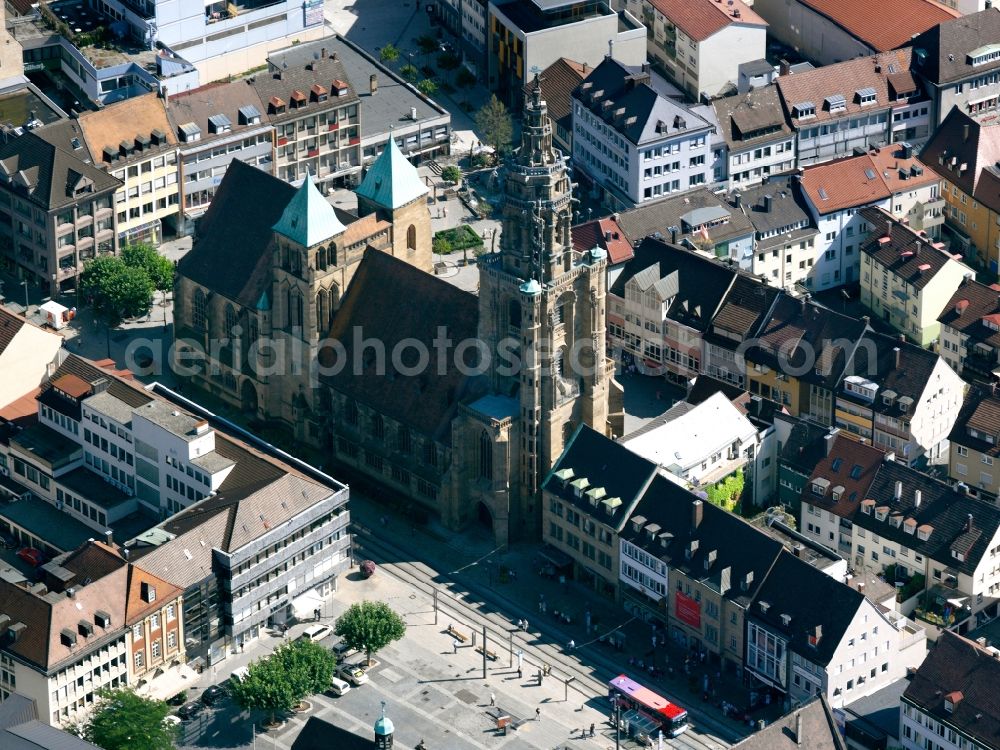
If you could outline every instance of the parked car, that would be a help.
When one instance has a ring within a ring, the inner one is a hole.
[[[187,720],[197,715],[202,709],[202,704],[194,701],[182,705],[178,710],[176,714],[184,720]]]
[[[170,727],[174,727],[178,726],[182,723],[181,719],[177,716],[173,715],[167,715],[164,719],[165,724]]]
[[[360,665],[354,664],[343,664],[338,667],[337,674],[340,678],[348,682],[357,687],[368,682],[369,678],[366,669]]]
[[[331,650],[337,658],[338,663],[342,662],[346,656],[354,651],[345,641],[342,640],[331,646]]]
[[[308,640],[315,642],[319,641],[327,637],[333,633],[333,629],[329,625],[321,624],[309,626],[299,637],[299,639]]]
[[[201,697],[202,702],[210,707],[229,694],[229,690],[223,685],[214,685],[207,688],[202,692]]]
[[[338,696],[342,696],[346,693],[350,691],[351,688],[349,684],[345,681],[336,677],[331,677],[331,692]]]
[[[38,549],[30,547],[23,547],[17,553],[18,557],[27,562],[35,567],[41,566],[44,562],[44,554]]]

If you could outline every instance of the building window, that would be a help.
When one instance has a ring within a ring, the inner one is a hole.
[[[137,651],[134,655],[134,662],[136,670],[141,669],[144,665],[144,655],[142,651]]]
[[[479,471],[480,477],[489,480],[493,480],[493,464],[492,441],[487,431],[484,429],[481,433],[479,443]]]
[[[410,251],[414,251],[416,248],[416,229],[414,225],[410,225],[407,230],[406,239],[407,249]]]
[[[372,421],[373,431],[374,437],[380,440],[384,440],[384,420],[381,414],[375,414]]]
[[[206,326],[206,309],[207,305],[205,293],[200,289],[196,289],[194,297],[192,315],[192,324],[195,329],[203,330]]]
[[[152,658],[157,659],[160,657],[161,649],[160,643],[157,639],[151,643],[151,652]]]
[[[141,624],[136,624],[132,626],[132,637],[133,641],[138,641],[143,639],[143,633]]]
[[[237,323],[237,318],[235,310],[231,304],[227,304],[225,311],[225,328],[227,336],[232,339],[235,335],[234,333]]]

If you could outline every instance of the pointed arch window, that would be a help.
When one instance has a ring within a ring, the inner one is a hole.
[[[235,336],[235,330],[237,323],[237,317],[235,309],[232,304],[227,303],[225,310],[225,326],[226,336],[233,339]]]
[[[488,432],[484,430],[480,433],[479,446],[479,477],[489,480],[493,480],[493,448],[492,441]]]
[[[325,270],[327,267],[327,249],[321,246],[317,251],[316,262],[316,266],[317,270]]]
[[[197,289],[194,294],[192,314],[192,324],[194,328],[202,330],[206,327],[207,319],[207,301],[206,296],[203,290]]]
[[[316,319],[316,332],[321,336],[325,334],[328,328],[331,316],[330,307],[330,300],[328,290],[322,289],[317,293],[316,300],[316,308],[317,312]]]
[[[373,434],[376,439],[383,440],[385,435],[385,429],[384,420],[381,414],[375,414],[372,421]]]
[[[359,421],[359,414],[357,404],[354,400],[347,400],[345,404],[345,421],[350,425],[357,426]]]
[[[407,230],[406,241],[408,250],[413,251],[416,249],[416,229],[415,225],[410,224]]]

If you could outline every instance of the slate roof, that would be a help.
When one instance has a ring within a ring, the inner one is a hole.
[[[7,750],[100,750],[97,746],[83,740],[68,732],[40,721],[38,717],[37,705],[34,700],[18,693],[11,693],[0,705],[0,746]]]
[[[862,443],[844,434],[838,434],[834,437],[825,437],[817,443],[826,447],[832,439],[828,454],[824,453],[812,471],[809,481],[803,488],[800,500],[804,503],[809,503],[849,520],[853,518],[866,497],[884,459],[885,452],[867,443]],[[821,496],[813,490],[813,480],[821,479],[829,482]],[[838,501],[833,498],[833,490],[840,487],[844,489]]]
[[[3,353],[23,327],[28,324],[24,318],[14,314],[0,306],[0,355],[4,354]]]
[[[133,564],[160,577],[167,578],[180,587],[187,588],[213,576],[213,549],[224,536],[229,520],[226,513],[217,513],[198,523],[193,524],[168,541],[156,546],[149,546],[140,542],[129,546]]]
[[[688,404],[697,405],[705,401],[716,393],[721,392],[732,402],[742,401],[743,397],[747,395],[747,391],[742,388],[731,383],[705,374],[699,374],[688,391],[685,400]]]
[[[827,121],[857,116],[858,113],[884,110],[892,106],[895,96],[890,96],[888,77],[909,70],[911,61],[911,52],[908,48],[888,52],[868,57],[862,57],[779,77],[776,84],[790,122],[798,129]],[[862,106],[855,93],[864,88],[873,88],[876,94],[876,103]],[[805,102],[812,102],[815,106],[815,116],[798,118],[793,110],[796,105]],[[843,110],[831,112],[825,103],[827,97],[842,96],[846,102]]]
[[[848,367],[848,372],[875,382],[879,387],[874,401],[870,403],[841,386],[836,398],[855,402],[869,406],[875,413],[898,419],[911,418],[930,381],[931,375],[941,358],[936,353],[900,338],[896,338],[868,330],[855,351],[854,357]],[[889,390],[897,395],[892,404],[886,404],[883,396]],[[912,402],[905,412],[901,409],[900,400],[903,396],[910,398]]]
[[[609,265],[614,265],[626,262],[634,256],[634,248],[616,219],[615,215],[601,219],[597,219],[573,226],[571,232],[574,251],[581,253],[588,252],[595,247],[600,247],[607,252]]]
[[[89,384],[87,391],[80,394],[85,397],[91,393],[89,385],[100,379],[108,379],[107,393],[133,407],[141,406],[153,400],[152,396],[139,385],[129,383],[134,376],[128,371],[118,371],[113,369],[113,362],[106,360],[112,366],[105,368],[96,363],[70,353],[41,387],[41,391],[43,395],[57,383],[74,382],[78,388],[80,382]],[[74,376],[72,381],[62,381],[63,376]]]
[[[178,274],[248,307],[255,307],[264,295],[270,292],[270,248],[273,227],[296,192],[293,186],[239,160],[232,160],[211,204],[199,223],[198,232],[192,248],[178,263]]]
[[[56,210],[73,205],[81,200],[81,196],[75,194],[75,190],[91,186],[93,191],[82,194],[87,200],[115,190],[124,183],[104,171],[81,160],[78,156],[54,146],[33,132],[29,132],[0,146],[0,177],[9,178],[12,191],[47,211]]]
[[[332,747],[342,750],[375,750],[374,738],[368,735],[362,736],[315,716],[310,716],[296,737],[291,746],[291,750],[327,750]]]
[[[580,63],[561,56],[540,74],[542,96],[546,103],[550,119],[568,133],[572,133],[572,93],[578,86],[594,69],[586,63]],[[524,86],[526,94],[530,89],[530,83]]]
[[[430,351],[439,326],[444,326],[450,339],[456,342],[473,339],[477,336],[478,314],[478,297],[384,253],[369,248],[364,254],[333,321],[328,337],[342,341],[348,364],[354,361],[354,329],[359,328],[366,337],[383,341],[387,353],[391,351],[397,342],[411,338],[424,342]],[[461,375],[450,356],[446,372],[426,373],[411,376],[396,373],[387,357],[385,374],[375,374],[377,359],[364,363],[363,370],[355,371],[353,365],[342,367],[338,373],[322,375],[321,379],[334,390],[375,408],[385,416],[444,443],[450,443],[450,423],[460,401],[469,400],[481,395],[485,384],[479,378]],[[330,349],[320,351],[320,361],[332,365]]]
[[[845,373],[846,366],[866,327],[866,323],[802,299],[797,300],[782,294],[778,299],[755,344],[745,349],[744,356],[749,363],[765,365],[780,370],[785,363],[797,371],[810,362],[811,366],[796,378],[831,390],[837,386]],[[845,340],[850,343],[846,347],[841,345]],[[779,351],[783,358],[779,360]]]
[[[679,195],[656,201],[647,202],[637,207],[618,214],[618,223],[631,243],[636,246],[642,239],[659,233],[662,239],[671,240],[670,226],[678,227],[677,243],[692,239],[697,229],[684,221],[684,217],[690,217],[700,209],[706,208],[726,218],[724,222],[707,228],[713,242],[731,241],[738,238],[752,236],[754,230],[752,224],[742,211],[723,198],[706,189],[695,189]]]
[[[1000,213],[1000,178],[995,170],[995,165],[1000,159],[1000,124],[985,124],[974,119],[957,107],[953,107],[928,141],[920,157],[942,177],[955,185],[963,192],[995,211]],[[991,11],[1000,14],[1000,8]]]
[[[358,196],[366,198],[380,206],[392,209],[398,208],[420,198],[428,193],[428,188],[419,175],[416,167],[403,155],[394,138],[389,138],[386,147],[375,161],[368,169],[361,183],[355,191]]]
[[[958,13],[930,0],[898,0],[893,3],[873,3],[866,0],[798,0],[804,5],[829,19],[877,52],[891,50],[909,43],[912,37],[938,24],[955,18]]]
[[[972,386],[967,392],[961,409],[948,438],[950,442],[967,447],[984,454],[995,457],[1000,456],[1000,398],[991,389]],[[970,427],[982,435],[992,435],[994,439],[990,442],[981,437],[973,437],[969,431]]]
[[[594,516],[613,528],[621,529],[637,501],[642,497],[658,472],[656,465],[586,425],[581,423],[542,484],[542,488],[586,514]],[[572,483],[584,477],[589,482],[582,495],[578,498]],[[605,494],[593,505],[585,492],[596,488],[602,488]],[[621,502],[613,506],[611,513],[602,500],[618,498]],[[560,479],[567,471],[571,473],[568,480]]]
[[[1000,8],[995,7],[939,23],[913,39],[912,46],[917,52],[913,66],[924,78],[933,83],[944,84],[979,75],[986,71],[1000,67],[1000,59],[972,66],[970,53],[978,48],[997,43],[1000,38]]]
[[[859,609],[865,601],[865,596],[842,582],[782,549],[781,553],[756,595],[749,611],[751,617],[766,624],[768,629],[788,636],[788,649],[811,662],[825,667],[829,664]],[[817,625],[821,628],[821,636],[816,646],[810,645],[810,636],[815,634]],[[792,618],[786,627],[782,620],[781,615],[788,615]],[[767,603],[766,612],[760,603]]]
[[[810,421],[795,418],[795,422],[792,426],[788,438],[782,447],[779,458],[782,464],[802,474],[809,475],[826,455],[826,448],[825,437],[830,432],[828,428]]]
[[[328,57],[308,61],[297,65],[291,64],[277,72],[262,73],[255,76],[252,84],[264,105],[263,116],[275,124],[336,108],[358,101],[358,97],[341,62]],[[308,93],[317,84],[330,90],[328,100],[314,103]],[[306,93],[305,105],[292,109],[290,103],[294,92]],[[281,99],[285,104],[285,111],[279,114],[267,105],[273,98]],[[347,92],[339,97],[331,84],[335,81],[342,81],[348,84]]]
[[[993,653],[962,637],[946,630],[941,635],[913,676],[903,695],[903,701],[916,706],[939,721],[955,727],[984,747],[1000,747],[1000,697],[996,688],[1000,681],[1000,662]],[[947,697],[956,702],[951,712],[945,708]]]
[[[190,144],[181,144],[181,148],[198,148],[218,138],[231,138],[233,133],[253,128],[260,128],[265,122],[266,103],[262,102],[256,88],[248,84],[246,80],[236,80],[211,83],[182,93],[170,96],[167,112],[171,133],[176,135],[181,126],[192,122],[200,127],[202,134],[200,140]],[[208,126],[208,118],[218,114],[225,114],[231,122],[231,131],[227,133],[212,133]],[[255,125],[245,124],[240,120],[239,109],[252,105],[261,115],[261,123]]]
[[[1000,347],[1000,332],[989,327],[983,322],[983,318],[1000,313],[1000,290],[969,278],[964,278],[937,320],[943,325],[948,326],[969,337],[969,346],[981,342],[994,347]]]
[[[755,335],[765,323],[769,313],[778,298],[782,294],[780,290],[760,283],[742,274],[737,274],[718,312],[713,319],[705,339],[733,348],[746,339]]]
[[[737,152],[776,140],[786,139],[792,131],[781,108],[781,101],[776,84],[772,84],[752,89],[745,94],[739,94],[715,99],[712,103],[719,124],[720,134],[731,150]]]
[[[683,104],[661,95],[650,84],[650,74],[639,67],[626,65],[613,58],[606,57],[573,92],[573,98],[633,144],[641,145],[685,133],[697,133],[712,126]],[[661,125],[665,128],[660,132]]]
[[[874,230],[860,245],[860,251],[869,256],[894,275],[917,290],[922,290],[942,268],[955,259],[951,254],[935,246],[933,240],[904,224],[882,208],[871,206],[860,210],[860,215]],[[889,228],[887,234],[883,228]]]
[[[311,174],[307,171],[306,177],[287,204],[278,221],[273,227],[274,231],[307,248],[315,246],[343,233],[346,228],[339,219],[333,207],[323,196],[316,187]]]
[[[824,695],[822,694],[805,705],[794,710],[775,721],[768,723],[764,729],[756,732],[732,746],[733,750],[797,750],[808,745],[809,750],[846,750],[847,746],[841,736],[837,721]],[[801,717],[802,738],[795,737],[799,718]]]
[[[886,505],[889,509],[886,520],[878,520],[875,513],[855,513],[853,523],[916,552],[971,576],[983,555],[987,553],[1000,526],[1000,508],[967,495],[939,481],[894,461],[887,461],[882,464],[867,494],[877,507]],[[951,549],[967,530],[968,515],[972,516],[973,529],[980,532],[970,548],[961,550],[965,560],[957,560]],[[918,529],[928,524],[933,529],[927,540],[921,540],[917,533],[905,533],[906,523],[894,527],[889,520],[893,515],[901,515],[904,519],[913,518]],[[899,501],[895,499],[895,482],[901,482],[901,495]],[[922,493],[919,507],[915,507],[915,493],[918,489]]]
[[[737,272],[718,263],[695,253],[653,238],[647,238],[635,248],[635,257],[625,265],[610,289],[611,293],[624,299],[626,285],[632,278],[644,273],[656,276],[658,280],[664,280],[676,273],[677,289],[673,296],[673,301],[666,313],[669,318],[703,332],[707,330],[737,276]]]
[[[715,3],[715,0],[650,0],[653,7],[667,18],[688,36],[700,42],[705,40],[729,25],[736,24],[747,26],[766,26],[767,22],[741,0],[735,0],[733,5]]]
[[[764,183],[741,189],[741,208],[753,226],[756,233],[755,247],[758,252],[770,248],[774,245],[783,245],[815,236],[818,232],[802,194],[799,183],[787,177],[774,176],[767,179]],[[765,196],[770,196],[770,209],[766,206]],[[764,236],[773,232],[780,232],[771,236]]]
[[[396,73],[349,40],[334,34],[309,43],[298,44],[269,54],[269,62],[274,68],[286,63],[291,67],[302,67],[309,63],[325,49],[330,56],[336,54],[346,74],[345,80],[352,84],[359,99],[360,133],[363,140],[387,135],[392,124],[412,126],[415,122],[410,116],[412,110],[416,109],[418,122],[431,120],[450,121],[450,114],[431,99],[422,95],[411,85],[402,80]],[[378,76],[378,91],[374,96],[370,94],[369,83],[372,73]]]
[[[667,561],[670,567],[717,590],[723,582],[723,571],[729,569],[729,588],[723,596],[746,607],[755,595],[784,548],[782,543],[733,514],[700,498],[694,493],[658,474],[632,513],[630,520],[621,530],[622,537],[651,551],[655,550],[658,557]],[[695,502],[701,502],[701,521],[695,525]],[[689,554],[690,546],[696,540],[698,544],[694,554]],[[655,525],[656,538],[650,538],[650,525]],[[747,574],[752,574],[752,580],[746,585]],[[714,551],[714,561],[705,564]]]
[[[161,609],[165,604],[174,600],[183,593],[183,589],[143,569],[130,565],[128,573],[127,593],[125,622],[127,626],[139,621],[152,612]],[[155,599],[151,602],[145,601],[142,597],[144,584],[152,587],[155,591]]]
[[[848,208],[864,206],[884,200],[903,190],[911,190],[941,181],[939,175],[932,169],[928,169],[923,161],[917,157],[903,158],[901,148],[897,143],[868,151],[863,155],[846,157],[841,159],[805,167],[801,179],[802,190],[819,213],[825,215]]]

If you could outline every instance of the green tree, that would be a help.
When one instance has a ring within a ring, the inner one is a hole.
[[[448,71],[458,68],[461,63],[461,58],[457,55],[451,52],[445,52],[438,56],[437,61],[438,66],[442,69]]]
[[[513,129],[511,117],[506,107],[494,94],[489,101],[480,108],[475,119],[477,127],[482,134],[486,143],[492,146],[497,155],[509,148],[512,139]]]
[[[421,53],[428,54],[435,51],[438,47],[438,41],[433,37],[429,35],[422,35],[415,41]]]
[[[400,54],[399,50],[392,44],[388,43],[380,50],[380,61],[387,63],[395,62],[399,58]]]
[[[443,168],[441,175],[442,179],[451,183],[459,183],[462,179],[462,171],[457,165],[450,165]]]
[[[81,276],[80,287],[82,295],[91,302],[96,316],[103,320],[111,327],[118,326],[125,318],[139,316],[148,312],[153,299],[154,285],[144,268],[127,266],[120,257],[105,255],[94,259],[85,264],[84,270]]]
[[[400,69],[401,76],[407,81],[411,83],[415,83],[419,76],[419,71],[415,65],[407,64]]]
[[[432,96],[437,90],[437,85],[433,80],[426,78],[417,83],[417,88],[424,96]]]
[[[738,470],[721,481],[706,488],[706,492],[710,502],[729,511],[736,511],[744,488],[744,475],[742,469]]]
[[[100,690],[97,707],[86,722],[78,730],[82,738],[106,750],[172,750],[177,736],[176,728],[164,721],[171,710],[165,702],[140,696],[130,689]]]
[[[432,242],[432,248],[434,253],[441,255],[447,255],[453,252],[454,249],[451,242],[445,237],[435,237]]]
[[[241,681],[232,681],[232,694],[235,702],[242,710],[258,710],[268,712],[273,725],[278,713],[291,711],[302,697],[296,694],[296,688],[301,686],[302,682],[300,678],[293,678],[287,671],[281,660],[274,658],[267,658],[250,663],[246,676]]]
[[[121,257],[126,266],[141,268],[145,271],[152,282],[156,290],[161,292],[170,290],[173,285],[175,269],[173,263],[167,258],[160,254],[153,245],[146,243],[137,243],[128,245],[122,249]]]
[[[371,663],[371,655],[391,643],[402,638],[405,633],[406,627],[401,617],[383,602],[362,601],[351,606],[335,623],[335,633],[343,638],[347,645],[356,650],[364,650],[369,664]]]
[[[297,699],[301,700],[305,696],[323,692],[329,688],[337,659],[330,650],[308,639],[299,639],[277,649],[272,658],[278,661],[289,676]]]

